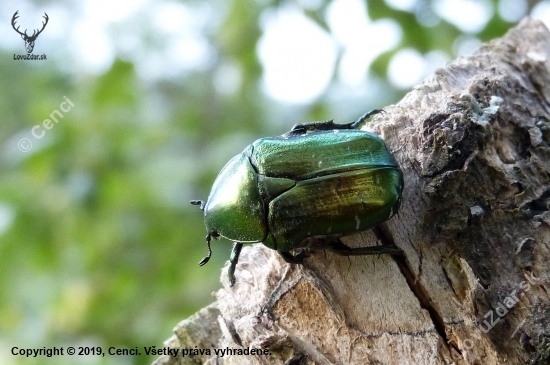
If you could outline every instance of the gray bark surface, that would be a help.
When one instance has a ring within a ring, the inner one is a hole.
[[[405,185],[400,213],[381,226],[385,242],[379,242],[371,231],[343,238],[343,242],[354,247],[393,242],[405,251],[405,257],[373,256],[343,257],[327,252],[315,252],[301,265],[288,265],[273,251],[260,244],[244,248],[237,269],[237,283],[232,289],[228,286],[226,265],[221,276],[223,287],[216,294],[217,302],[179,324],[166,346],[189,349],[211,349],[211,355],[161,357],[154,364],[550,364],[550,32],[541,22],[525,19],[503,37],[485,44],[472,56],[462,57],[438,70],[397,104],[385,108],[386,113],[377,115],[366,127],[384,138],[403,170]],[[215,355],[213,348],[259,348],[268,350],[269,356]]]

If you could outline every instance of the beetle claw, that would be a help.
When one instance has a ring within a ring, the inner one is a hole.
[[[199,266],[203,266],[204,265],[209,261],[210,257],[211,256],[207,256],[205,257],[199,262]]]
[[[306,258],[310,256],[308,250],[306,249],[302,249],[301,251],[294,255],[291,253],[287,251],[278,251],[278,252],[281,256],[287,263],[298,264],[303,264],[303,262]]]
[[[304,260],[310,256],[310,253],[308,249],[302,249],[294,256],[295,258],[296,259],[302,263],[303,263]]]

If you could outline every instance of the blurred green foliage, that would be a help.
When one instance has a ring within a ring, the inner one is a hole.
[[[204,33],[215,52],[213,63],[170,79],[146,80],[138,78],[134,63],[119,56],[104,74],[64,71],[64,57],[51,57],[46,63],[13,61],[13,49],[0,52],[0,108],[2,119],[0,126],[0,219],[6,228],[0,230],[0,364],[75,363],[71,357],[27,359],[10,355],[12,346],[31,348],[88,345],[126,347],[161,346],[178,322],[215,299],[210,294],[219,288],[220,269],[229,256],[230,244],[224,241],[213,243],[213,257],[209,264],[200,269],[197,264],[206,251],[201,211],[187,203],[191,199],[206,198],[213,179],[226,161],[256,138],[284,133],[294,122],[335,118],[339,121],[347,121],[374,107],[368,100],[352,100],[349,105],[335,105],[329,96],[338,80],[319,98],[306,105],[281,105],[263,95],[260,86],[262,69],[256,55],[256,46],[262,34],[259,19],[265,10],[285,6],[283,1],[205,0],[218,18]],[[372,65],[371,72],[379,81],[378,88],[389,102],[397,102],[404,92],[393,87],[387,82],[387,65],[392,55],[401,48],[412,47],[423,53],[436,49],[446,52],[454,59],[453,43],[462,33],[457,27],[440,19],[432,26],[424,26],[418,21],[419,12],[397,10],[380,1],[368,1],[368,14],[371,19],[395,19],[404,31],[402,41],[397,48],[381,55]],[[239,70],[241,81],[238,88],[231,93],[219,93],[213,83],[215,72],[229,62]],[[39,141],[31,136],[31,128],[44,120],[65,101],[64,95],[75,105],[52,127]],[[514,24],[502,20],[496,11],[489,23],[477,36],[484,41],[499,36]],[[139,357],[86,359],[89,364],[148,364],[154,359],[143,355]],[[303,8],[304,14],[326,30],[325,10],[330,2],[320,0],[316,7]],[[29,138],[33,144],[31,152],[21,152],[16,145],[21,138]],[[427,11],[433,6],[429,0],[417,2]],[[334,115],[334,110],[349,110],[348,115]],[[49,56],[57,53],[54,46],[46,51]],[[11,14],[3,14],[1,22],[6,23]],[[189,1],[183,3],[193,6],[201,2]]]

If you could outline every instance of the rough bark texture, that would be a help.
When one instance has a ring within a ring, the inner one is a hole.
[[[237,285],[229,289],[226,266],[222,274],[223,288],[216,293],[217,302],[177,326],[166,346],[190,349],[211,349],[212,356],[161,357],[155,364],[524,364],[550,364],[550,55],[550,33],[541,22],[526,19],[504,37],[484,45],[472,56],[458,59],[442,68],[407,95],[399,104],[385,108],[386,114],[379,115],[367,127],[382,136],[396,156],[405,176],[403,203],[399,214],[381,226],[385,243],[392,241],[406,252],[404,257],[373,256],[348,258],[321,251],[313,253],[303,265],[288,265],[276,253],[259,244],[244,249],[237,270]],[[255,356],[235,355],[215,356],[213,348],[267,348],[269,355]],[[371,231],[342,239],[345,243],[354,247],[379,244]],[[486,109],[484,114],[463,93],[470,93],[482,108],[487,108],[493,95],[501,98],[500,108]]]

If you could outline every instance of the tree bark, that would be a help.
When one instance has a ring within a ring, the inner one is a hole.
[[[222,273],[223,288],[216,293],[217,302],[177,326],[167,346],[182,349],[210,349],[212,355],[163,356],[156,364],[550,364],[550,32],[541,22],[525,19],[503,37],[485,44],[472,56],[460,58],[440,69],[413,90],[398,104],[387,107],[365,127],[384,138],[403,170],[406,182],[399,214],[381,226],[382,243],[394,243],[405,251],[405,257],[374,256],[342,257],[325,251],[315,252],[301,265],[287,264],[273,251],[260,244],[243,249],[237,271],[237,283],[232,289],[228,286],[226,265]],[[342,239],[352,247],[381,244],[371,230]],[[267,355],[215,355],[214,349],[266,349]]]

